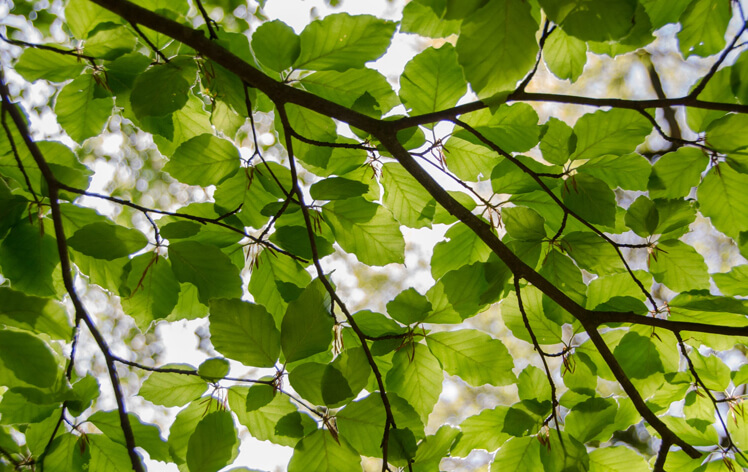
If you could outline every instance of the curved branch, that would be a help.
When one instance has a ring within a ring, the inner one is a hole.
[[[83,305],[74,287],[73,278],[73,271],[70,261],[58,197],[59,191],[62,187],[55,177],[37,145],[31,138],[25,122],[17,107],[10,100],[10,94],[2,76],[0,74],[0,95],[2,95],[3,106],[7,109],[44,178],[48,187],[48,193],[61,268],[63,283],[76,312],[76,324],[80,319],[86,324],[105,358],[108,372],[114,393],[119,417],[127,451],[134,471],[139,472],[145,472],[140,457],[135,450],[136,445],[133,432],[127,412],[123,393],[111,350]]]
[[[320,262],[312,223],[308,209],[304,202],[304,197],[298,182],[298,178],[293,151],[293,145],[291,135],[292,129],[283,103],[275,103],[284,130],[292,180],[292,192],[296,194],[300,204],[313,257],[313,261],[318,277],[332,298],[342,310],[348,322],[360,341],[366,357],[376,379],[386,416],[384,430],[381,444],[383,457],[382,472],[388,471],[388,452],[390,427],[396,428],[394,417],[384,384],[384,380],[367,343],[365,335],[356,322],[344,303],[339,297],[325,274]]]

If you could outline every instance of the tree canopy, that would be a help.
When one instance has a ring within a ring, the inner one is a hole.
[[[69,0],[63,3],[14,0],[3,23],[0,161],[0,470],[142,471],[161,460],[188,472],[215,472],[233,464],[245,434],[293,449],[288,471],[438,471],[445,458],[464,458],[476,449],[493,453],[491,471],[733,471],[747,467],[748,421],[741,402],[746,395],[748,316],[748,62],[743,5],[729,0],[411,0],[398,21],[338,12],[312,21],[300,32],[264,14],[266,0]],[[354,303],[341,264],[417,272],[405,256],[428,241],[430,288],[419,291],[409,279],[390,297],[369,286],[368,301]],[[211,356],[199,365],[154,363],[148,353],[154,326],[205,318]],[[455,422],[433,423],[445,380],[471,389],[503,387],[510,399]],[[419,35],[425,46],[393,81],[369,66],[386,53],[395,34]],[[635,82],[636,93],[605,95],[575,85],[611,79],[601,64],[617,63],[627,69],[614,80]],[[179,406],[174,422],[157,425],[145,421],[143,411]],[[134,338],[116,329],[119,322],[151,337]],[[519,358],[515,345],[527,345],[531,359]],[[551,90],[545,73],[565,82]],[[80,361],[88,344],[95,361]],[[681,94],[668,81],[686,81]],[[44,130],[51,117],[59,132]]]

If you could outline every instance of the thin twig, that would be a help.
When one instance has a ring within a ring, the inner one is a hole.
[[[695,88],[689,93],[688,98],[696,99],[703,91],[709,82],[716,73],[729,54],[735,47],[739,38],[748,27],[748,23],[744,22],[742,26],[722,53],[712,66],[706,75],[701,80]]]
[[[76,321],[81,320],[87,325],[105,359],[116,402],[119,417],[127,451],[133,468],[137,472],[144,472],[141,460],[135,449],[136,446],[132,429],[127,412],[123,393],[112,355],[108,345],[85,309],[74,287],[73,278],[73,271],[70,261],[58,197],[61,186],[55,177],[37,145],[32,139],[21,114],[11,101],[8,89],[3,78],[0,74],[0,95],[24,141],[47,183],[49,201],[52,213],[52,217],[61,269],[63,283],[76,312]]]
[[[209,33],[209,37],[214,40],[218,38],[213,26],[218,27],[217,23],[209,16],[202,3],[201,0],[196,0],[196,3],[201,14],[206,24]]]
[[[733,442],[732,437],[728,430],[727,425],[718,407],[718,402],[712,393],[707,387],[696,370],[692,361],[686,350],[685,344],[680,333],[677,331],[673,333],[676,338],[680,348],[681,352],[685,358],[690,372],[698,386],[702,388],[712,403],[718,419],[724,431],[728,444],[728,449],[732,449],[746,460],[746,458],[734,442]]]
[[[165,63],[169,63],[170,61],[150,40],[140,29],[137,25],[137,23],[131,21],[130,24],[133,28],[149,47],[153,50],[156,55],[162,59]]]
[[[457,119],[450,120],[471,133],[497,153],[510,161],[522,171],[534,179],[537,183],[562,210],[576,219],[591,230],[614,248],[629,275],[637,285],[641,291],[652,305],[654,310],[657,310],[657,304],[651,294],[644,286],[641,281],[637,278],[617,244],[604,233],[566,206],[559,198],[542,180],[537,174],[520,161],[494,143],[473,127]]]
[[[43,44],[39,44],[18,40],[10,39],[0,34],[0,39],[10,44],[21,47],[27,47],[54,52],[58,54],[72,56],[77,58],[86,60],[95,68],[97,67],[96,62],[97,58],[84,54],[77,50],[71,50],[63,49]]]
[[[320,262],[312,223],[308,209],[305,204],[303,194],[299,186],[293,151],[293,145],[290,131],[291,127],[283,104],[276,103],[277,110],[285,133],[286,143],[292,180],[292,190],[297,196],[304,218],[313,257],[313,261],[318,277],[332,298],[344,314],[347,321],[358,337],[378,385],[386,416],[384,430],[381,444],[383,457],[382,472],[389,471],[388,459],[389,437],[390,427],[395,428],[396,426],[391,406],[385,389],[383,377],[367,343],[365,335],[356,322],[344,303],[339,297],[325,274]]]
[[[531,326],[526,311],[525,311],[521,295],[520,278],[514,275],[514,287],[518,303],[518,307],[522,316],[524,325],[528,332],[535,350],[539,353],[551,391],[551,399],[552,407],[551,418],[553,419],[562,449],[566,452],[565,445],[561,433],[560,426],[560,422],[557,416],[557,411],[558,403],[556,391],[556,386],[546,359],[546,353],[542,350]]]

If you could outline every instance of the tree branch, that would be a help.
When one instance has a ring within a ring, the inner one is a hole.
[[[388,458],[388,452],[390,427],[396,428],[393,412],[385,389],[383,377],[368,346],[365,335],[351,315],[345,304],[339,297],[327,278],[321,265],[312,224],[308,209],[305,204],[303,194],[299,186],[293,151],[293,145],[291,135],[291,126],[283,103],[275,103],[282,124],[286,140],[286,146],[288,154],[293,187],[292,191],[297,195],[301,208],[313,257],[313,261],[318,277],[332,298],[338,305],[360,341],[368,362],[375,376],[385,411],[386,417],[381,446],[383,459],[382,472],[389,471]]]
[[[76,321],[81,320],[87,325],[99,348],[104,356],[118,408],[118,413],[127,450],[134,472],[144,472],[140,458],[135,450],[136,446],[119,379],[111,352],[106,342],[84,307],[74,287],[73,278],[73,270],[70,263],[58,198],[58,194],[61,187],[36,144],[31,138],[24,119],[18,109],[10,100],[10,94],[1,74],[0,77],[0,95],[2,95],[3,105],[8,111],[44,178],[47,183],[49,199],[61,268],[63,282],[75,309]]]

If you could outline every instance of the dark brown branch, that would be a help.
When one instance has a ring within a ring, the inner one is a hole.
[[[293,103],[345,122],[352,126],[369,132],[374,135],[380,134],[385,131],[395,131],[423,124],[452,119],[462,114],[488,107],[485,103],[478,101],[436,112],[387,122],[378,120],[300,89],[294,88],[270,78],[241,59],[214,42],[205,37],[203,33],[152,12],[126,0],[90,0],[96,4],[113,12],[130,22],[137,23],[167,35],[191,47],[235,74],[250,86],[262,90],[274,103]],[[687,97],[662,100],[630,100],[614,98],[594,98],[569,95],[516,91],[507,96],[507,101],[539,101],[583,105],[597,107],[611,107],[637,110],[641,109],[680,106],[687,106],[704,109],[748,113],[748,105],[705,101]]]
[[[127,412],[123,393],[112,355],[108,345],[85,309],[74,287],[73,278],[73,270],[70,263],[66,238],[64,231],[58,196],[61,186],[55,177],[35,142],[31,139],[29,131],[19,110],[10,100],[10,94],[2,76],[0,76],[0,93],[4,104],[47,183],[50,206],[52,211],[52,217],[61,269],[63,283],[74,307],[76,315],[76,321],[81,320],[87,325],[99,348],[104,356],[118,409],[118,413],[127,450],[133,469],[137,472],[144,472],[140,458],[135,450],[136,446],[132,429]]]
[[[384,380],[367,343],[365,335],[356,322],[344,303],[339,297],[325,274],[320,262],[313,226],[308,209],[305,204],[303,194],[299,186],[293,151],[293,145],[291,135],[291,128],[285,108],[283,104],[276,103],[277,110],[284,130],[293,186],[292,191],[297,195],[304,218],[311,249],[313,261],[318,277],[332,298],[338,305],[345,316],[347,321],[356,334],[360,341],[368,362],[375,376],[386,415],[383,436],[381,445],[383,458],[382,472],[389,471],[388,458],[388,452],[390,427],[396,428],[394,417],[384,384]]]
[[[664,467],[670,447],[671,447],[672,443],[666,439],[662,439],[660,447],[658,451],[657,457],[654,465],[653,472],[664,472]]]

